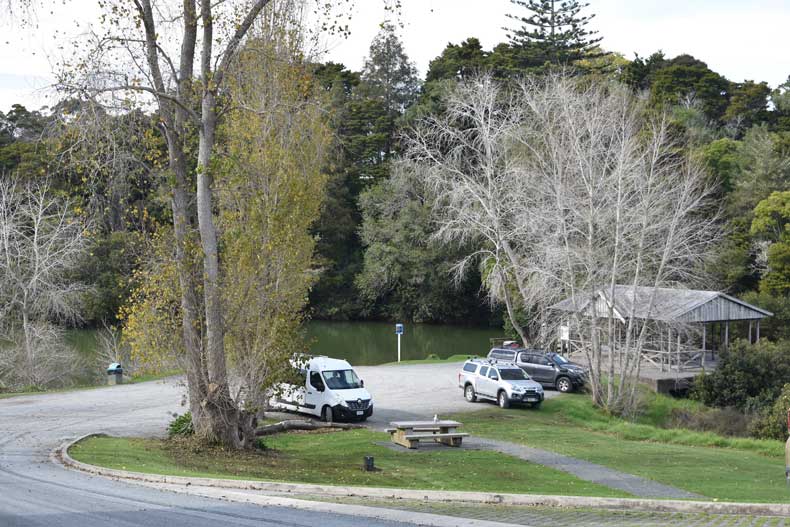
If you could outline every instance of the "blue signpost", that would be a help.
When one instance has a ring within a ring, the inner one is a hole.
[[[395,326],[395,332],[397,336],[398,348],[398,362],[402,361],[401,360],[401,336],[404,332],[404,325],[399,323],[398,322]]]

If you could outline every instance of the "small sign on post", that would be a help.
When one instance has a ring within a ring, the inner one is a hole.
[[[397,352],[398,362],[402,361],[401,360],[401,336],[404,332],[404,324],[397,323],[395,326],[395,332],[397,336]]]

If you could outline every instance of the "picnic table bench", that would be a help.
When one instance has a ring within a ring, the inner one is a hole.
[[[410,449],[417,448],[420,441],[432,441],[455,447],[461,446],[463,437],[470,435],[466,433],[457,432],[457,428],[463,424],[459,422],[447,420],[435,421],[399,421],[390,423],[391,428],[385,430],[390,433],[392,442]]]

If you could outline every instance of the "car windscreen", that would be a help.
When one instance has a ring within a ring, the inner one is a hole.
[[[352,369],[346,370],[332,370],[322,372],[327,386],[331,389],[336,390],[353,389],[360,388],[361,386],[360,380]]]
[[[500,369],[499,372],[502,380],[524,380],[528,379],[528,377],[523,370],[514,368],[512,369]]]

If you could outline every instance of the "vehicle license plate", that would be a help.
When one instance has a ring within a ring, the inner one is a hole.
[[[538,400],[536,397],[527,397],[526,400],[530,402],[534,402]]]
[[[356,415],[363,415],[363,411],[356,411]]]

